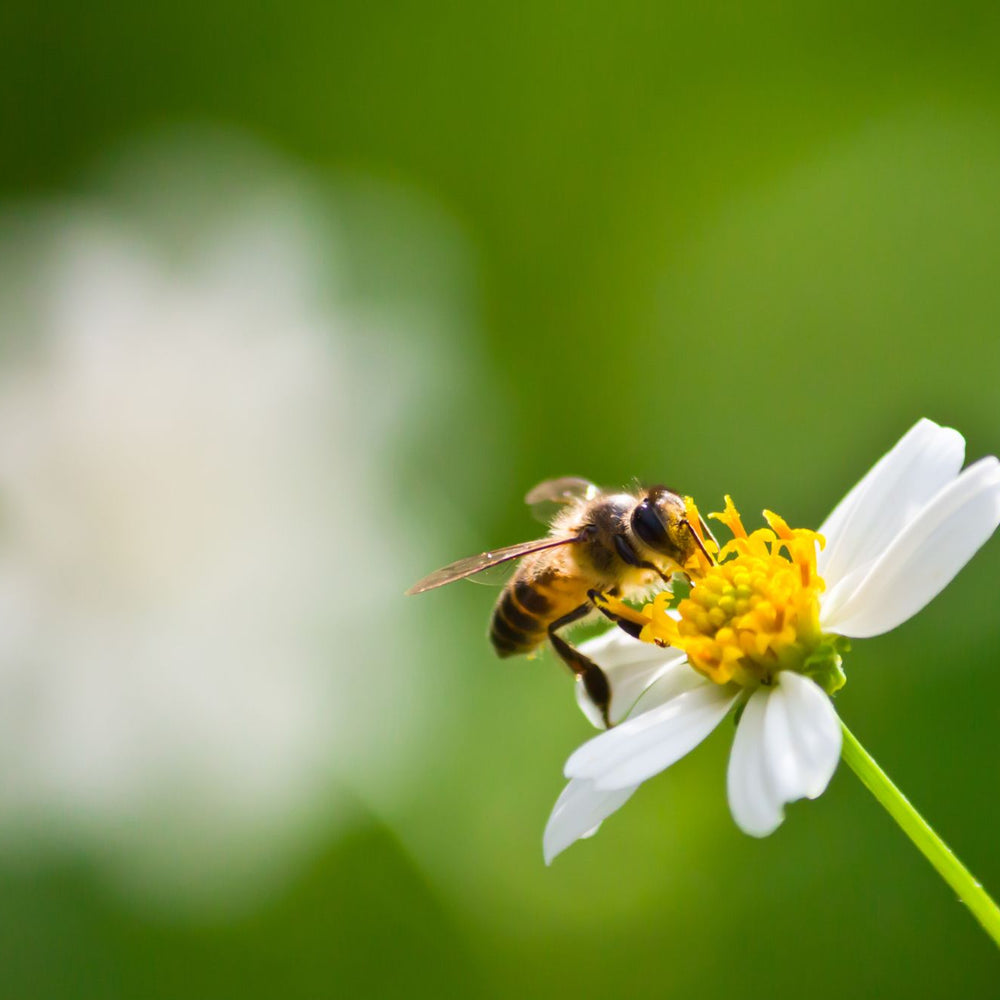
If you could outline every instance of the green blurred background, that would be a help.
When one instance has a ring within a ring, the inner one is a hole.
[[[456,366],[433,400],[440,426],[433,438],[390,457],[397,490],[377,500],[400,512],[408,532],[436,540],[370,595],[396,629],[417,621],[412,664],[439,709],[408,798],[390,805],[358,788],[354,825],[323,837],[261,898],[233,913],[163,910],[116,891],[81,852],[34,864],[0,858],[0,990],[9,997],[688,996],[1000,996],[996,949],[854,778],[842,769],[820,801],[790,807],[784,827],[762,842],[738,833],[723,796],[727,732],[648,785],[594,837],[544,868],[540,840],[567,753],[591,733],[552,661],[497,663],[483,635],[492,594],[464,585],[404,603],[401,588],[441,562],[536,532],[519,498],[538,479],[573,472],[613,485],[638,477],[690,491],[710,510],[730,491],[745,512],[771,506],[794,523],[814,524],[919,415],[960,428],[974,457],[1000,449],[1000,9],[997,5],[777,4],[286,4],[28,4],[18,0],[0,11],[1,196],[7,204],[75,192],[93,166],[124,145],[179,126],[232,128],[305,170],[319,187],[368,182],[410,192],[461,235],[469,322],[434,337]],[[1000,685],[999,544],[995,539],[927,611],[891,635],[857,644],[837,706],[849,724],[988,888],[1000,893]],[[428,281],[415,247],[398,280]]]

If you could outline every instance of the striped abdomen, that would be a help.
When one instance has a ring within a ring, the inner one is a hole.
[[[502,657],[528,653],[545,640],[550,625],[588,601],[587,584],[576,575],[564,575],[551,568],[535,572],[530,564],[522,564],[516,576],[506,585],[493,610],[490,628],[490,639],[498,655]]]

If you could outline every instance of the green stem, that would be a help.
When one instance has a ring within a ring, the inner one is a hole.
[[[920,815],[848,729],[841,720],[843,735],[842,758],[909,837],[941,876],[970,910],[993,941],[1000,947],[1000,909],[943,841]]]

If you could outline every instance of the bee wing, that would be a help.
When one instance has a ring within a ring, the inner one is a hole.
[[[494,588],[504,586],[516,573],[518,566],[518,560],[513,559],[505,562],[493,564],[465,579],[470,583]]]
[[[407,595],[418,594],[482,572],[500,564],[517,559],[534,552],[574,543],[580,540],[576,535],[564,538],[549,538],[521,543],[456,561],[430,574],[406,591]]]
[[[535,518],[543,523],[549,523],[554,515],[562,506],[579,501],[588,501],[593,499],[601,492],[599,487],[588,480],[578,477],[562,477],[541,482],[531,489],[525,496],[525,503],[532,507],[532,513]]]

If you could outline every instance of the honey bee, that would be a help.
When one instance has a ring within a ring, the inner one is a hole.
[[[634,636],[642,627],[601,605],[603,597],[633,598],[649,592],[683,569],[697,549],[710,559],[699,534],[690,523],[683,498],[662,485],[619,493],[606,492],[584,478],[564,477],[543,482],[527,493],[525,502],[535,507],[555,505],[557,512],[551,521],[548,537],[486,552],[450,564],[417,582],[406,594],[422,593],[513,560],[522,560],[499,596],[492,613],[489,636],[498,657],[532,653],[546,640],[583,686],[609,726],[610,686],[601,668],[557,633],[598,610]],[[699,523],[704,535],[710,534],[703,521]]]

